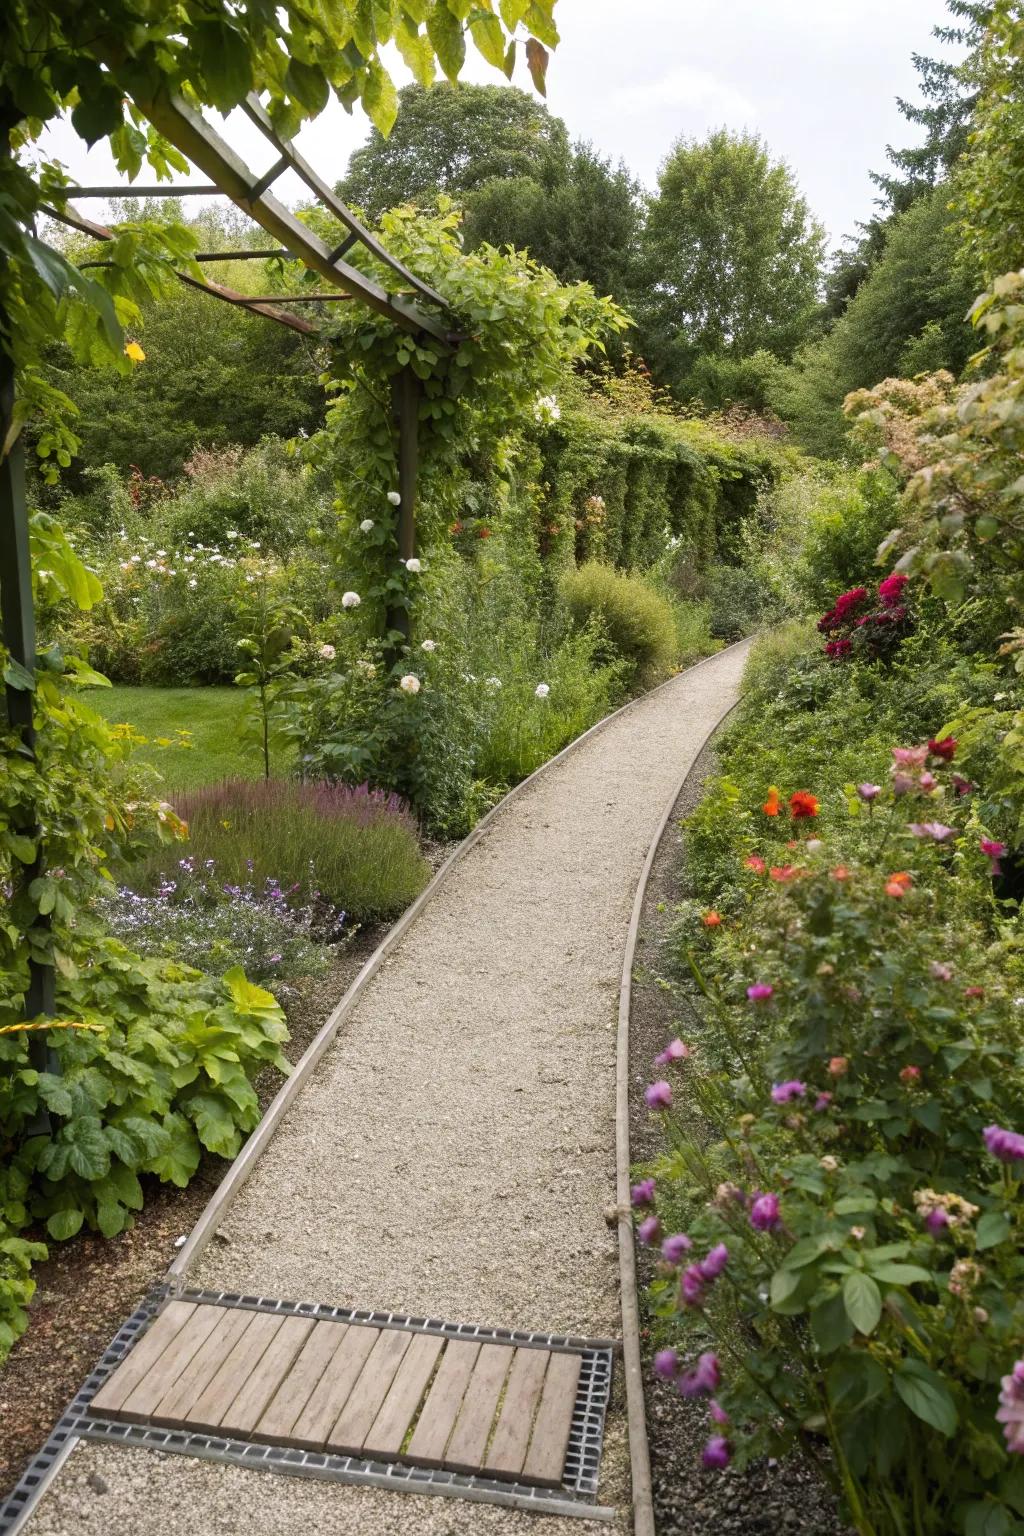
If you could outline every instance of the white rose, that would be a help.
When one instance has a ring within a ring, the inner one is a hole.
[[[361,532],[366,533],[370,532],[375,527],[375,521],[371,518],[366,518],[360,523],[359,527]]]
[[[422,562],[417,558],[413,557],[406,561],[406,568],[409,573],[418,574],[422,571]]]
[[[437,648],[437,642],[428,639],[423,641],[420,648],[425,652],[430,653],[434,652]]]
[[[550,686],[542,682],[535,689],[535,696],[540,699],[546,698],[550,692]]]
[[[343,608],[348,609],[352,609],[359,606],[361,602],[359,594],[353,591],[348,591],[343,594],[342,601]]]
[[[336,653],[335,647],[329,644],[325,643],[319,647],[319,654],[321,658],[326,661],[331,661],[335,659]]]
[[[413,695],[419,692],[421,687],[420,680],[414,674],[407,674],[401,678],[399,686],[405,692]]]
[[[387,500],[391,505],[396,507],[401,505],[401,497],[398,492],[392,490],[387,493]]]

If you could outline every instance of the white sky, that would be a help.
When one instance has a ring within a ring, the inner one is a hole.
[[[650,187],[655,183],[659,164],[676,136],[700,135],[717,126],[754,129],[792,167],[810,204],[836,241],[870,214],[875,193],[868,171],[884,168],[886,143],[903,146],[916,137],[896,107],[896,95],[918,99],[911,52],[932,52],[931,27],[947,18],[943,0],[559,0],[556,13],[563,39],[548,68],[548,106],[566,120],[572,136],[591,140],[603,153],[620,158]],[[349,153],[365,139],[369,126],[359,110],[350,118],[333,100],[322,116],[304,129],[299,142],[307,157],[331,183],[343,172]],[[61,124],[44,139],[45,151],[63,160],[80,184],[106,185],[117,179],[105,147],[86,153],[69,126]],[[228,137],[258,172],[270,166],[272,150],[248,122],[231,120]],[[503,79],[470,50],[466,79],[498,83]],[[287,202],[299,199],[305,189],[283,177],[274,188]],[[532,88],[522,63],[515,84]]]

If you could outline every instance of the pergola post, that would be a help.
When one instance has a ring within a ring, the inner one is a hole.
[[[413,557],[416,551],[416,527],[415,518],[418,463],[418,413],[421,384],[411,367],[405,366],[395,377],[392,387],[392,408],[396,422],[398,442],[398,489],[400,500],[397,533],[399,559],[405,561]],[[402,634],[408,642],[410,636],[410,617],[407,608],[397,607],[388,611],[387,628]]]

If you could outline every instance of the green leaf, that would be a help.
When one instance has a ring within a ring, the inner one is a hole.
[[[390,76],[375,58],[370,62],[362,95],[363,104],[373,124],[385,138],[389,134],[397,116],[398,106],[397,92]]]
[[[69,1123],[64,1133],[69,1146],[68,1161],[72,1170],[88,1181],[104,1177],[110,1169],[110,1154],[100,1121],[98,1116],[79,1116]]]
[[[98,86],[91,84],[72,111],[71,121],[76,133],[90,145],[115,132],[123,122],[123,92],[111,81]]]
[[[129,1225],[130,1219],[126,1210],[119,1204],[115,1202],[99,1202],[96,1209],[96,1223],[104,1237],[111,1238],[117,1235]]]
[[[242,100],[253,87],[253,68],[249,45],[241,33],[223,20],[200,22],[190,30],[189,39],[207,85],[211,104],[227,113]]]
[[[450,10],[444,0],[436,0],[427,21],[427,33],[443,72],[453,85],[457,82],[465,61],[465,40],[462,26]]]
[[[1006,1240],[1011,1234],[1011,1224],[1004,1212],[990,1211],[982,1215],[978,1221],[976,1229],[976,1246],[979,1251],[994,1247]]]
[[[187,1102],[187,1110],[195,1124],[200,1140],[207,1149],[226,1158],[236,1157],[241,1143],[241,1138],[233,1117],[225,1101],[213,1094],[197,1094]]]
[[[69,1239],[77,1234],[82,1226],[84,1217],[81,1209],[73,1208],[65,1208],[50,1215],[47,1220],[46,1227],[48,1234],[55,1239],[61,1241]]]
[[[36,860],[37,846],[33,839],[23,834],[9,833],[6,839],[6,844],[12,856],[25,865],[30,865]]]
[[[958,1419],[955,1402],[939,1376],[919,1362],[908,1360],[899,1367],[893,1379],[896,1391],[909,1410],[917,1417],[948,1438],[956,1432]]]
[[[269,1009],[279,1014],[280,1009],[276,999],[270,992],[248,981],[241,966],[234,966],[224,974],[223,981],[233,1002],[247,1013]]]
[[[877,1280],[888,1284],[907,1285],[919,1282],[930,1282],[933,1278],[930,1272],[922,1267],[910,1264],[884,1263],[872,1267],[872,1276]],[[870,1254],[867,1259],[870,1265]]]
[[[181,1115],[173,1113],[164,1117],[162,1124],[168,1138],[163,1147],[150,1161],[148,1168],[165,1182],[170,1182],[182,1188],[186,1186],[198,1167],[200,1159],[200,1145],[192,1125]]]
[[[814,1308],[810,1315],[811,1332],[818,1347],[823,1353],[831,1353],[849,1342],[854,1332],[853,1326],[848,1317],[842,1293],[838,1291],[833,1297]]]
[[[505,35],[500,21],[492,14],[478,12],[470,21],[470,31],[477,49],[487,62],[499,69],[504,69],[505,61]]]
[[[285,75],[285,88],[302,107],[306,108],[310,116],[316,116],[325,108],[329,98],[329,84],[321,69],[293,58],[289,62]]]
[[[12,657],[7,662],[3,670],[3,681],[10,688],[16,691],[34,691],[36,687],[36,681],[33,673]]]
[[[847,1275],[843,1283],[843,1301],[849,1319],[861,1334],[868,1335],[873,1332],[881,1316],[882,1300],[878,1286],[872,1278],[860,1271],[853,1271]]]
[[[71,1095],[65,1083],[59,1076],[46,1072],[41,1072],[38,1077],[37,1086],[39,1094],[48,1109],[57,1115],[66,1118],[71,1116],[73,1111],[73,1103]]]
[[[967,1507],[964,1526],[964,1536],[1004,1536],[1011,1530],[1012,1518],[1004,1505],[993,1502],[974,1502]]]
[[[853,1413],[877,1398],[885,1391],[888,1384],[888,1375],[883,1366],[864,1351],[846,1352],[828,1370],[827,1385],[829,1396],[834,1408],[845,1413]]]

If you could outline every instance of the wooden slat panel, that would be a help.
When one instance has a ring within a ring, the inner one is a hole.
[[[363,1368],[381,1330],[369,1326],[351,1325],[292,1429],[289,1442],[305,1448],[321,1450]]]
[[[175,1300],[168,1303],[139,1342],[135,1344],[126,1358],[92,1400],[90,1411],[109,1417],[117,1417],[118,1410],[195,1311],[195,1304]]]
[[[382,1330],[350,1395],[325,1443],[327,1450],[339,1454],[360,1454],[366,1436],[387,1394],[412,1337],[410,1333],[398,1330]]]
[[[175,1425],[188,1417],[189,1410],[208,1386],[250,1321],[253,1313],[237,1308],[211,1307],[207,1309],[217,1316],[216,1326],[169,1391],[158,1402],[151,1415],[151,1423]]]
[[[389,1391],[363,1443],[363,1455],[389,1459],[397,1457],[445,1341],[441,1337],[417,1333],[412,1338]]]
[[[290,1368],[313,1326],[312,1319],[295,1316],[286,1316],[254,1369],[245,1381],[234,1400],[221,1419],[219,1428],[223,1434],[247,1437],[256,1424]]]
[[[464,1395],[480,1350],[479,1343],[466,1340],[451,1340],[447,1345],[404,1459],[428,1467],[441,1467],[449,1438],[459,1413]]]
[[[128,1396],[119,1412],[119,1418],[131,1422],[146,1422],[162,1397],[174,1386],[216,1327],[220,1313],[216,1307],[199,1305],[177,1334],[171,1344]]]
[[[348,1329],[348,1324],[320,1321],[315,1325],[286,1377],[253,1431],[253,1438],[275,1444],[286,1444],[292,1441],[292,1430],[333,1358]]]
[[[237,1396],[243,1384],[258,1365],[270,1343],[284,1320],[281,1314],[265,1313],[253,1311],[247,1328],[243,1331],[211,1381],[190,1409],[184,1422],[193,1428],[215,1433],[219,1428],[222,1418]]]
[[[515,1351],[510,1345],[483,1344],[461,1406],[459,1416],[444,1457],[444,1466],[453,1470],[471,1473],[480,1469],[503,1385]]]
[[[496,1476],[514,1478],[520,1474],[527,1453],[535,1410],[540,1397],[548,1361],[550,1357],[548,1350],[519,1348],[516,1352],[509,1375],[502,1407],[484,1465],[486,1471]]]
[[[522,1471],[524,1480],[541,1486],[556,1487],[561,1483],[583,1357],[577,1354],[555,1352],[551,1354],[528,1453]]]

